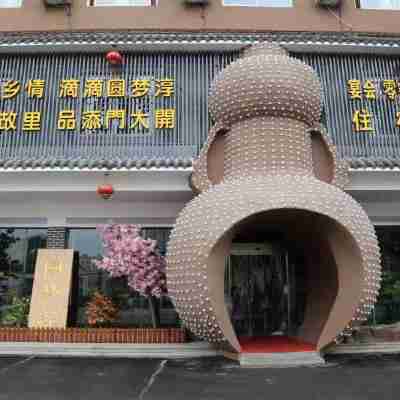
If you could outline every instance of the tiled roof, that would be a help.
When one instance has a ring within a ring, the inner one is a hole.
[[[71,45],[127,45],[173,43],[222,43],[250,44],[260,41],[272,40],[285,44],[301,44],[346,45],[400,47],[400,36],[374,34],[355,32],[169,32],[105,31],[101,32],[93,31],[91,32],[47,32],[25,33],[16,32],[0,34],[0,48],[19,46],[52,47]]]
[[[162,168],[179,169],[190,169],[192,166],[193,159],[189,158],[167,159],[127,159],[123,160],[119,159],[107,159],[90,160],[82,158],[70,159],[48,158],[42,158],[40,159],[28,159],[24,160],[18,159],[0,160],[0,169],[60,169],[96,169],[119,170],[123,169],[134,170],[158,169]],[[392,158],[352,158],[347,160],[351,169],[395,169],[400,168],[400,159]]]
[[[192,167],[192,159],[129,159],[125,160],[117,159],[108,159],[90,160],[81,158],[73,159],[41,158],[43,159],[28,159],[24,160],[18,159],[0,160],[0,169],[86,169],[103,169],[112,170],[127,169],[131,170],[140,169],[152,169],[169,168],[173,169],[188,168]]]
[[[395,169],[400,168],[400,159],[396,158],[374,158],[352,158],[347,160],[349,164],[350,168],[355,169]]]

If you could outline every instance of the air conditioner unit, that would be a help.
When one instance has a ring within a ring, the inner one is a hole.
[[[325,8],[337,8],[340,6],[341,2],[341,0],[315,0],[317,6]]]
[[[188,6],[203,6],[208,5],[209,1],[210,0],[183,0],[183,3]]]
[[[72,1],[73,0],[43,0],[44,3],[46,7],[63,7],[69,5],[71,5]]]

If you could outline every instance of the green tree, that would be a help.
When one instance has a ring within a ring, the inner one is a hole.
[[[13,236],[15,230],[11,228],[9,229],[1,230],[0,233],[0,272],[6,273],[10,272],[10,267],[12,261],[7,251],[12,244],[16,243],[19,240]]]
[[[383,271],[382,278],[380,294],[378,299],[378,303],[385,307],[386,310],[385,323],[389,323],[396,322],[400,319],[399,309],[400,299],[400,272],[388,271]]]

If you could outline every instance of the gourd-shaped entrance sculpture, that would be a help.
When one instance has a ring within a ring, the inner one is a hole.
[[[230,320],[224,300],[224,267],[234,236],[258,226],[273,227],[302,248],[306,260],[307,294],[304,321],[297,334],[298,338],[313,344],[318,350],[330,343],[342,332],[366,319],[376,300],[380,284],[380,255],[374,229],[367,215],[354,199],[341,190],[347,182],[347,165],[336,158],[335,149],[324,130],[318,125],[321,111],[320,82],[312,68],[288,56],[285,50],[272,43],[264,43],[246,49],[240,58],[222,71],[212,84],[209,100],[211,113],[216,123],[209,133],[208,139],[194,165],[192,184],[196,192],[202,192],[185,207],[178,218],[168,246],[167,263],[167,276],[169,292],[185,325],[200,337],[211,342],[228,342],[236,351],[240,351],[240,344]]]

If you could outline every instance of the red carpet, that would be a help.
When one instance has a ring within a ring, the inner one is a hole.
[[[243,353],[263,353],[286,352],[294,352],[311,351],[315,351],[315,346],[311,344],[301,341],[297,339],[283,336],[270,336],[268,337],[239,337],[239,340],[241,347]]]

